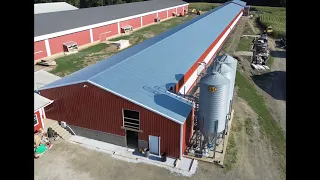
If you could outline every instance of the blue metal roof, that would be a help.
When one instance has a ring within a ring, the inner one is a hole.
[[[247,5],[246,4],[246,2],[238,0],[235,0],[231,1],[231,2],[239,4],[243,6]]]
[[[89,82],[95,85],[162,115],[179,123],[184,123],[192,108],[192,103],[184,99],[178,97],[166,91],[170,86],[177,83],[211,44],[223,31],[236,16],[240,11],[244,7],[231,3],[216,8],[210,11],[170,30],[116,54],[95,64],[73,73],[42,88],[40,90],[84,82]]]

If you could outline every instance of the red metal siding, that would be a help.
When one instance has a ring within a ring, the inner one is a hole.
[[[113,36],[118,34],[118,24],[116,23],[112,23],[114,24],[111,24],[95,28],[92,29],[93,37],[93,41],[98,41],[98,40],[102,41],[106,40],[106,38]]]
[[[191,111],[187,119],[183,125],[183,129],[182,150],[182,151],[184,155],[187,146],[193,134],[193,122],[194,114],[194,110]]]
[[[184,9],[187,13],[188,11],[188,5],[186,5],[185,7],[184,5]]]
[[[154,23],[155,22],[156,14],[156,13],[148,15],[142,17],[143,22],[143,26]]]
[[[189,70],[183,77],[176,85],[175,88],[176,88],[176,92],[178,92],[180,88],[184,85],[191,76],[194,71],[196,71],[197,67],[198,67],[198,63],[204,60],[205,58],[215,46],[225,33],[236,19],[240,14],[243,11],[240,11],[236,16],[229,24],[224,30],[217,38],[209,47],[201,56],[193,65]],[[213,57],[215,57],[218,50],[217,50]],[[222,43],[220,47],[218,49],[222,47],[223,43]]]
[[[160,19],[161,20],[168,18],[167,17],[167,11],[161,11],[163,12],[158,12],[158,16]]]
[[[43,128],[42,119],[42,117],[40,115],[40,110],[42,109],[37,110],[34,114],[37,116],[38,121],[38,125],[34,126],[34,131],[36,131],[40,129],[41,128]]]
[[[84,45],[90,43],[90,32],[89,30],[85,30],[85,31],[78,32],[57,37],[50,39],[49,40],[50,47],[51,51],[51,54],[55,54],[58,53],[63,52],[63,43],[71,41],[77,42],[78,46]]]
[[[141,18],[139,17],[137,18],[131,19],[123,21],[120,22],[120,27],[122,27],[128,25],[132,26],[133,28],[137,28],[141,27]]]
[[[174,9],[169,9],[168,12],[168,17],[173,17],[173,13],[176,12],[176,8],[172,8]]]
[[[183,15],[183,7],[178,7],[177,10],[177,14],[178,14],[182,13]]]
[[[77,126],[123,136],[125,136],[125,130],[120,128],[123,126],[122,108],[138,111],[140,112],[140,127],[143,132],[139,134],[139,139],[142,140],[148,141],[148,136],[152,135],[161,137],[160,144],[160,152],[165,152],[172,157],[179,158],[180,152],[180,125],[142,107],[121,98],[97,87],[89,83],[82,83],[40,91],[41,95],[55,101],[46,108],[46,116],[49,118],[55,119],[59,121],[64,121],[71,125]],[[83,86],[87,84],[87,88]]]
[[[45,44],[45,42],[43,39],[42,41],[34,42],[34,60],[36,60],[46,57],[47,55]]]

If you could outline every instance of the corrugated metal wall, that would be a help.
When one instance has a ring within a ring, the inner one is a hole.
[[[174,9],[169,9],[168,12],[168,17],[173,17],[173,13],[176,12],[176,8],[172,8]]]
[[[123,127],[122,108],[138,111],[140,112],[140,126],[143,133],[139,133],[139,139],[147,141],[149,140],[149,135],[157,136],[161,137],[160,152],[165,152],[172,157],[179,158],[180,152],[180,125],[146,109],[103,90],[89,83],[82,83],[40,91],[41,95],[55,101],[46,108],[46,114],[48,118],[54,119],[60,121],[64,121],[71,125],[91,129],[123,136],[125,136],[125,130],[120,128]],[[88,87],[84,87],[85,84]]]
[[[178,7],[177,10],[177,14],[181,14],[179,13],[183,14],[183,7]]]
[[[43,39],[42,41],[34,42],[34,60],[36,60],[46,57],[47,55],[45,44],[45,42]]]
[[[69,42],[72,41],[76,42],[79,45],[77,46],[81,46],[90,43],[90,32],[89,30],[85,30],[85,31],[78,32],[57,37],[49,39],[50,48],[51,50],[51,54],[56,54],[64,51],[63,48],[63,43]]]
[[[41,115],[40,114],[41,109],[40,109],[35,112],[33,113],[37,116],[38,124],[34,126],[34,131],[36,131],[40,129],[41,128],[43,128],[42,119]]]
[[[92,29],[93,39],[93,41],[104,40],[108,37],[110,37],[118,34],[118,23],[114,23],[112,24],[111,24],[95,28]]]
[[[194,114],[194,109],[192,109],[192,113],[191,111],[187,119],[183,125],[183,132],[182,147],[182,151],[183,155],[189,142],[191,137],[192,137],[193,133],[193,124],[194,120],[193,122]]]
[[[167,17],[167,11],[163,11],[158,13],[158,18],[159,16],[160,20],[166,19]]]
[[[137,28],[141,27],[141,17],[139,17],[137,18],[132,19],[123,21],[120,22],[120,27],[122,27],[128,25],[132,26],[134,29]]]
[[[148,15],[142,17],[143,24],[142,22],[143,26],[145,26],[151,24],[153,24],[155,21],[156,16],[157,18],[157,14],[155,13]]]

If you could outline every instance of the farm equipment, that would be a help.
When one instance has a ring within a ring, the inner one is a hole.
[[[269,68],[266,64],[269,58],[268,42],[268,38],[266,33],[262,33],[260,37],[254,38],[253,42],[252,40],[253,46],[252,50],[253,50],[252,64],[251,64],[254,69],[261,70],[268,70]]]
[[[203,12],[201,11],[197,11],[197,15],[201,15]]]
[[[203,12],[199,10],[193,9],[190,11],[194,14],[199,15],[203,14]]]
[[[268,26],[266,30],[263,31],[268,34],[269,34],[269,35],[273,33],[273,29],[270,25],[269,28]]]

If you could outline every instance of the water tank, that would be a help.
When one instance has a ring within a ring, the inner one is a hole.
[[[213,137],[215,134],[215,132],[220,133],[225,129],[226,118],[227,110],[227,106],[229,91],[230,82],[227,78],[220,74],[216,72],[210,72],[203,76],[200,80],[199,85],[200,83],[199,109],[198,118],[200,129],[206,138]]]
[[[226,77],[230,82],[229,92],[228,97],[227,109],[228,109],[227,113],[229,113],[229,109],[232,98],[233,100],[234,83],[235,83],[234,80],[235,80],[234,75],[235,75],[233,69],[231,67],[224,63],[217,61],[216,61],[212,69],[213,72],[217,72],[222,75]]]
[[[225,54],[221,56],[217,56],[215,60],[215,62],[220,61],[218,62],[222,62],[230,66],[234,71],[235,73],[237,69],[237,63],[238,61],[232,57],[226,54]]]

